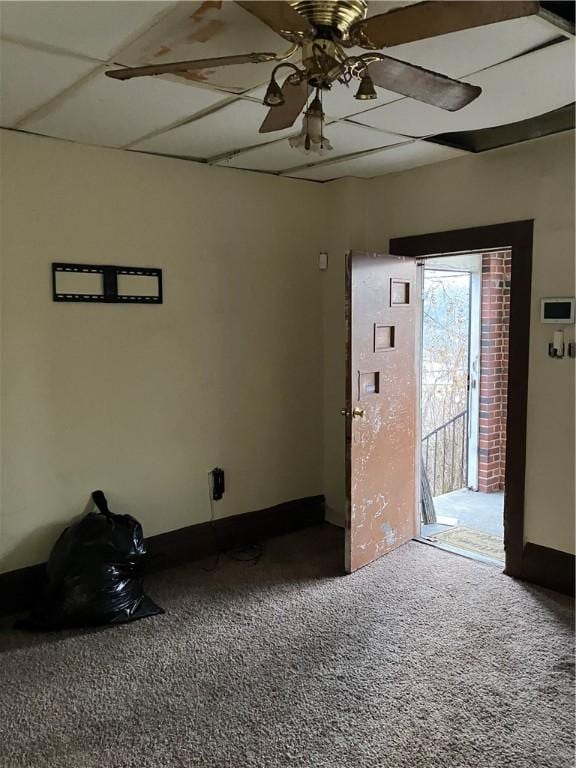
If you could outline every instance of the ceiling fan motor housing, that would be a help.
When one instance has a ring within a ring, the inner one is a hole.
[[[323,38],[315,38],[313,41],[302,43],[302,62],[308,74],[308,81],[312,87],[326,89],[331,88],[331,83],[339,77],[342,73],[341,63],[344,57],[341,48],[331,40]],[[322,53],[326,54],[326,58],[323,62],[318,60]]]
[[[367,0],[339,0],[335,2],[331,0],[288,0],[289,4],[301,15],[307,19],[317,30],[329,29],[336,33],[337,37],[346,39],[350,29],[353,24],[365,18],[367,14]]]

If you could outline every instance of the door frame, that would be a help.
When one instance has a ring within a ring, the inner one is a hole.
[[[524,514],[529,353],[533,229],[534,220],[519,221],[462,229],[444,231],[390,239],[389,253],[420,258],[469,252],[479,252],[501,250],[511,250],[512,261],[511,274],[508,379],[507,410],[507,437],[514,436],[506,441],[506,457],[504,523],[505,573],[520,578],[523,572],[524,550]]]
[[[469,316],[468,359],[468,404],[467,487],[474,490],[478,488],[478,462],[480,395],[480,372],[481,334],[482,271],[480,262],[480,271],[470,273]]]

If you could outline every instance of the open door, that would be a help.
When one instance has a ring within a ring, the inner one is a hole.
[[[347,258],[346,312],[347,322],[347,373],[346,422],[347,507],[346,514],[346,572],[352,572],[413,538],[416,533],[418,463],[417,439],[418,397],[416,350],[419,305],[416,260],[411,258],[352,251]]]

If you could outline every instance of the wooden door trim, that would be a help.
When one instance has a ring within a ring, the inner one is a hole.
[[[421,257],[454,253],[511,249],[512,255],[509,338],[507,436],[506,451],[505,505],[504,510],[504,542],[506,557],[505,573],[520,578],[523,572],[526,447],[531,290],[533,230],[533,219],[513,222],[390,239],[389,251],[395,255]]]

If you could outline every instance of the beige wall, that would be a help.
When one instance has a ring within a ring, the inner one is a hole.
[[[2,207],[1,211],[2,301],[2,490],[0,520],[0,572],[43,561],[60,529],[76,514],[82,512],[90,491],[101,486],[108,493],[112,509],[137,515],[149,535],[209,519],[207,471],[217,464],[226,470],[228,493],[215,507],[217,517],[244,512],[322,492],[322,351],[321,276],[316,265],[323,230],[324,192],[320,185],[75,144],[6,131],[1,134]],[[163,267],[166,304],[161,306],[63,305],[51,301],[51,264],[53,260]]]
[[[340,411],[344,403],[344,252],[350,248],[386,250],[391,237],[534,217],[535,229],[529,401],[526,536],[530,542],[574,552],[574,361],[547,358],[548,329],[538,322],[539,298],[574,293],[573,136],[565,135],[367,181],[351,179],[320,185],[69,143],[4,131],[1,136],[1,398],[0,572],[42,561],[61,528],[85,506],[90,490],[102,486],[116,511],[137,514],[149,535],[208,520],[210,514],[206,472],[217,463],[227,470],[228,492],[215,506],[216,516],[235,514],[326,491],[329,519],[341,523],[344,503],[344,427]],[[53,304],[50,291],[50,264],[55,260],[159,266],[164,268],[166,304],[140,307]],[[321,248],[330,251],[329,271],[318,273],[316,257]]]
[[[345,405],[345,377],[344,318],[344,253],[351,248],[360,249],[364,248],[364,233],[362,209],[357,202],[363,200],[363,190],[366,182],[358,179],[343,179],[323,186],[327,199],[328,225],[326,235],[326,247],[329,253],[329,269],[322,275],[324,352],[323,360],[324,382],[324,485],[327,519],[338,525],[343,525],[343,509],[345,494],[345,465],[344,420],[340,413]]]
[[[575,366],[573,359],[553,360],[546,355],[551,327],[538,322],[541,297],[574,295],[574,135],[567,133],[472,157],[457,159],[367,181],[352,195],[343,181],[328,185],[339,206],[348,203],[348,215],[361,230],[356,240],[345,236],[331,255],[332,274],[324,286],[325,366],[332,374],[325,379],[325,486],[328,492],[327,502],[337,520],[343,517],[343,426],[339,415],[344,393],[344,368],[342,364],[343,324],[344,251],[351,246],[386,252],[390,238],[531,218],[535,219],[528,415],[525,536],[528,541],[574,553],[574,400]],[[566,338],[574,340],[574,326],[569,327]],[[334,229],[339,226],[339,214],[335,207]]]

